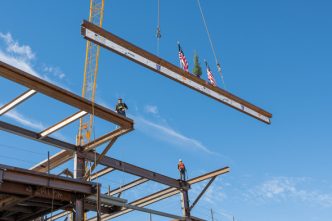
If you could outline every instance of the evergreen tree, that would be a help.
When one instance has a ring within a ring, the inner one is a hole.
[[[198,77],[199,77],[199,79],[202,74],[202,70],[199,62],[199,58],[195,50],[194,59],[194,63],[193,74]]]

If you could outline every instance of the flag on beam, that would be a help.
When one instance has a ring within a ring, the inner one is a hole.
[[[179,56],[180,63],[184,71],[189,72],[189,66],[186,58],[183,52],[179,43],[178,42]]]
[[[206,60],[205,62],[207,70],[207,75],[210,82],[213,86],[217,86],[216,83],[216,82],[213,75],[207,62]]]

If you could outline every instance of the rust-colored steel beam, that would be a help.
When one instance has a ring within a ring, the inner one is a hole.
[[[198,202],[200,199],[202,197],[209,187],[214,181],[216,177],[214,177],[210,179],[208,183],[207,183],[203,189],[197,197],[192,204],[189,209],[191,211]]]
[[[57,86],[23,71],[12,66],[6,63],[0,61],[0,76],[1,76],[15,82],[48,96],[83,111],[85,111],[96,116],[125,128],[133,129],[133,121],[130,119],[122,116],[111,110],[97,104],[92,104],[92,102],[73,93]]]
[[[88,114],[88,113],[84,111],[80,111],[76,113],[54,125],[46,129],[39,133],[40,135],[40,137],[44,137],[57,131],[80,118]]]
[[[93,160],[93,164],[90,168],[90,170],[86,171],[85,178],[88,178],[90,175],[94,170],[97,166],[102,158],[106,155],[109,150],[113,145],[117,139],[117,137],[116,137],[112,139],[107,146],[106,146],[102,152],[94,162]]]
[[[23,102],[27,99],[34,95],[36,92],[35,90],[31,90],[31,89],[16,97],[16,98],[5,105],[1,107],[0,108],[0,116],[6,113],[14,108],[18,105]]]
[[[3,185],[7,182],[14,183],[22,183],[28,185],[34,185],[42,187],[51,188],[70,192],[86,194],[94,194],[96,185],[95,183],[79,181],[72,179],[59,176],[46,174],[33,171],[9,166],[0,164],[0,181]]]
[[[38,172],[47,172],[48,170],[48,164],[49,162],[49,167],[51,170],[59,166],[73,158],[73,154],[74,154],[72,151],[62,150],[57,153],[51,156],[48,163],[48,159],[46,159],[30,168],[30,170],[32,170]]]
[[[149,181],[148,179],[144,178],[140,178],[138,179],[137,179],[133,181],[122,186],[112,190],[108,193],[106,194],[109,194],[111,196],[116,194],[121,193],[132,188],[133,188],[146,182]]]
[[[180,190],[172,187],[170,187],[152,194],[142,198],[136,200],[130,203],[130,205],[132,205],[142,207],[152,204],[180,193]],[[230,171],[229,167],[225,167],[220,169],[219,169],[202,175],[191,179],[187,181],[190,185],[192,185],[205,180],[227,173]],[[124,208],[120,211],[110,215],[106,214],[102,215],[102,219],[109,220],[107,219],[112,219],[130,212],[134,209]],[[91,221],[96,221],[96,218],[92,218],[88,220]]]
[[[20,127],[1,121],[0,122],[0,130],[2,130],[24,137],[34,140],[50,145],[60,148],[65,150],[72,151],[72,152],[77,150],[77,146],[74,145],[48,136],[44,137],[41,140],[39,134],[27,129]]]
[[[119,128],[115,130],[100,137],[94,140],[87,144],[82,146],[82,149],[85,151],[91,150],[105,143],[110,141],[115,138],[117,138],[131,131],[132,130],[128,129]]]
[[[185,182],[180,182],[180,181],[164,175],[148,170],[139,167],[107,156],[105,156],[98,162],[102,165],[113,168],[117,170],[137,176],[144,178],[167,185],[168,186],[174,187],[178,189],[185,188],[189,189],[189,185]],[[99,153],[89,152],[85,152],[81,153],[82,157],[91,161],[94,161],[95,157],[99,157]]]
[[[239,111],[257,119],[265,123],[270,124],[270,119],[273,115],[268,112],[218,87],[212,86],[205,81],[191,74],[186,72],[180,68],[161,58],[156,56],[117,36],[89,22],[84,20],[82,26],[81,34],[82,34],[84,38],[97,44],[107,49],[147,68],[168,78],[216,100],[229,106]]]
[[[91,181],[97,179],[97,178],[105,175],[115,170],[112,168],[107,167],[103,169],[102,169],[97,172],[92,174],[90,177]]]

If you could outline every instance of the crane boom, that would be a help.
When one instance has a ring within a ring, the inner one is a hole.
[[[100,46],[92,42],[88,41],[86,43],[86,51],[84,71],[84,77],[82,91],[82,97],[86,98],[94,103],[95,97],[96,83],[98,71],[98,62],[99,56]],[[91,137],[91,133],[93,125],[93,114],[89,114],[80,119],[80,124],[77,139],[77,145],[83,145],[90,142]],[[90,0],[90,7],[89,22],[90,22],[100,27],[102,27],[104,11],[104,0]]]

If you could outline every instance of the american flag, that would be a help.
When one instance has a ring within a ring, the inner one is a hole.
[[[189,66],[186,58],[183,52],[179,43],[178,44],[179,53],[179,57],[180,63],[181,65],[184,70],[184,71],[189,72]]]
[[[216,86],[216,82],[213,75],[207,62],[205,61],[206,66],[207,70],[207,75],[210,82],[213,86]]]

